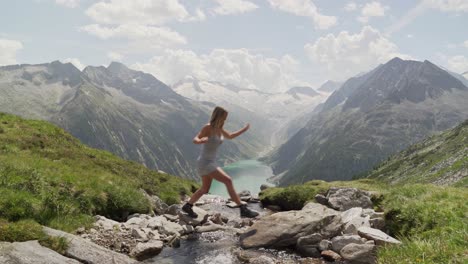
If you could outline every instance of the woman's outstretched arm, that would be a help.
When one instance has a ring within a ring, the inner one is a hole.
[[[231,133],[223,129],[222,132],[223,136],[226,138],[231,139],[235,138],[239,136],[249,129],[250,125],[248,123],[245,127],[235,132]]]
[[[208,123],[207,126],[206,124],[194,138],[193,141],[194,144],[202,144],[207,142],[208,140],[209,133],[210,129],[210,125]]]

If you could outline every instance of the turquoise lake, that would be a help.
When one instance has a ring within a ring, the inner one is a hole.
[[[240,192],[244,190],[247,190],[256,195],[260,190],[260,186],[263,184],[273,185],[266,180],[273,175],[272,169],[268,166],[263,163],[256,160],[243,160],[228,165],[222,168],[233,180],[236,192]],[[222,196],[225,198],[229,198],[228,193],[224,184],[217,181],[213,180],[210,190],[210,193]]]

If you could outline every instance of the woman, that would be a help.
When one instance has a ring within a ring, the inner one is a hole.
[[[203,194],[208,193],[213,179],[215,179],[225,184],[231,198],[240,208],[240,213],[241,217],[256,217],[258,212],[248,209],[246,204],[242,204],[239,197],[234,188],[232,180],[221,168],[216,165],[216,153],[219,146],[223,141],[223,137],[230,139],[235,138],[242,134],[249,129],[249,124],[240,130],[233,133],[229,133],[222,128],[228,115],[227,111],[221,107],[218,106],[213,110],[210,122],[204,126],[198,134],[193,138],[193,143],[198,144],[203,144],[200,156],[198,158],[198,172],[202,179],[202,186],[194,193],[190,199],[182,208],[182,210],[195,219],[198,215],[192,209],[193,205]]]

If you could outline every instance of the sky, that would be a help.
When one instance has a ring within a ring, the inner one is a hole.
[[[0,8],[0,65],[47,63],[56,60],[73,63],[80,70],[89,65],[107,65],[113,61],[121,62],[133,69],[150,73],[170,86],[188,75],[202,80],[217,81],[267,92],[283,92],[294,86],[309,86],[316,89],[327,80],[341,81],[367,71],[397,56],[403,59],[428,60],[444,68],[457,73],[468,72],[468,0],[379,0],[354,0],[348,1],[326,0],[23,0],[9,1],[1,0]]]

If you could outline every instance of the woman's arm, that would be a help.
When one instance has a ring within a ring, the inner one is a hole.
[[[210,126],[208,123],[207,126],[206,124],[194,138],[193,141],[194,144],[202,144],[207,142],[208,141],[208,137],[210,133]]]
[[[223,129],[222,132],[223,136],[226,138],[231,139],[235,138],[239,136],[249,129],[250,125],[248,123],[245,127],[235,132],[231,133],[228,132]]]

